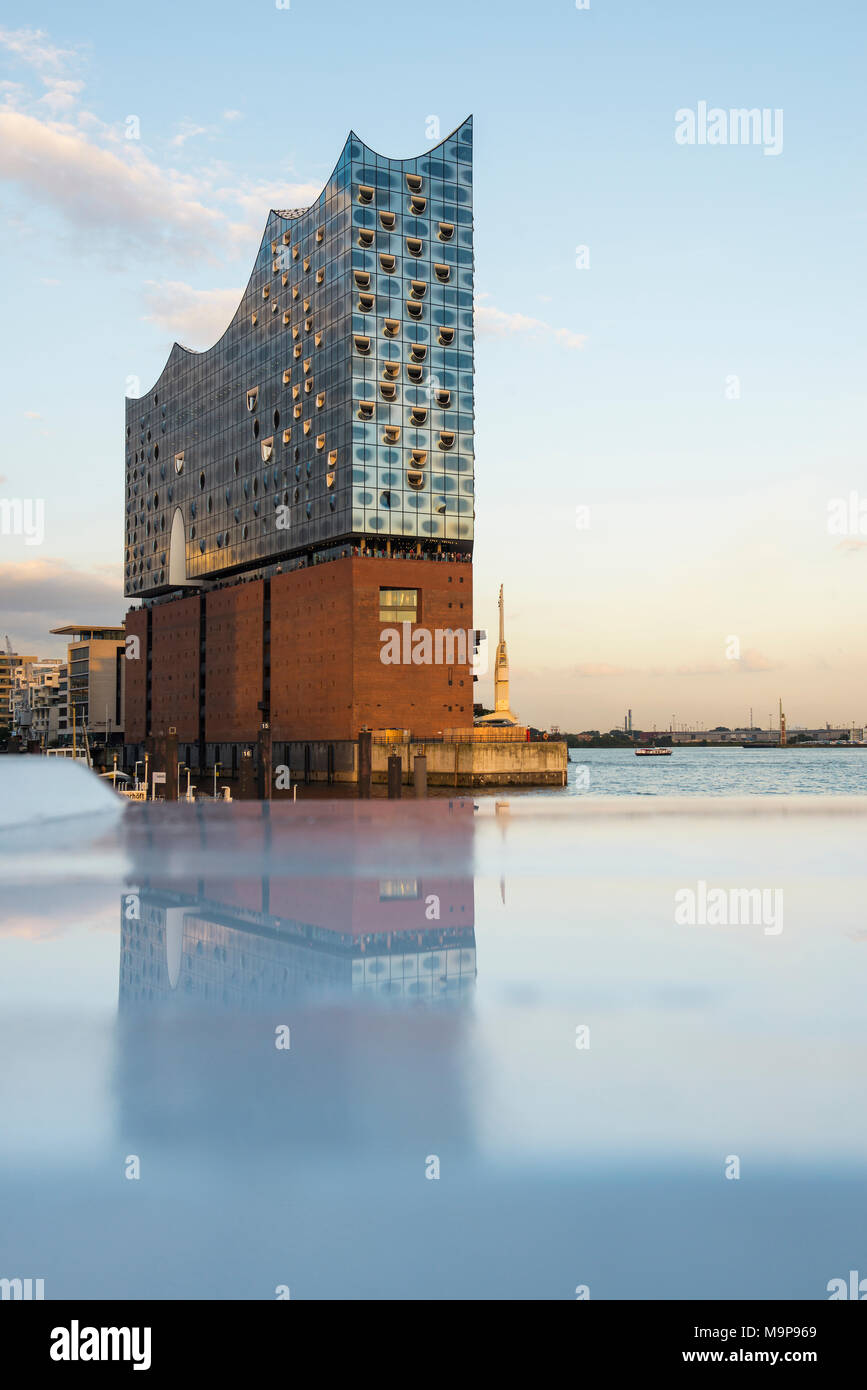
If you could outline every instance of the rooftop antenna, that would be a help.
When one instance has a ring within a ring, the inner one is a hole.
[[[14,655],[14,651],[8,633],[5,636],[5,650],[7,655]]]

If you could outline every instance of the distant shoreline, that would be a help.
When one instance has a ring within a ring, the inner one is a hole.
[[[790,743],[782,747],[778,744],[746,743],[730,742],[722,743],[701,741],[686,743],[667,743],[663,745],[645,744],[625,744],[606,742],[601,739],[568,744],[569,751],[579,751],[589,749],[630,752],[637,748],[655,746],[662,746],[677,751],[699,748],[723,751],[736,749],[754,751],[867,751],[867,744],[826,744],[809,742],[801,743]]]

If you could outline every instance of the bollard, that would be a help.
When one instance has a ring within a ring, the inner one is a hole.
[[[415,793],[416,798],[422,799],[426,797],[427,793],[427,763],[425,755],[416,755],[414,759],[413,774]]]
[[[402,760],[400,755],[393,754],[388,756],[388,799],[400,799],[402,794]]]
[[[358,736],[358,798],[363,799],[370,799],[371,795],[372,771],[372,735],[370,730],[362,730]]]

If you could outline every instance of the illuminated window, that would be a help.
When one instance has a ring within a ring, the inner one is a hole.
[[[412,360],[416,362],[422,362],[425,360],[427,352],[427,346],[425,345],[416,343],[412,345],[410,350]]]
[[[309,373],[311,369],[312,365],[312,358],[304,360],[303,365],[303,370],[305,374]]]
[[[313,316],[308,316],[305,320],[304,328],[307,333],[311,332],[313,328]]]
[[[393,273],[395,269],[396,259],[394,255],[381,253],[379,257],[380,266],[383,271],[388,274]]]
[[[303,411],[302,404],[298,404],[293,407],[293,416],[296,420],[301,419]]]
[[[325,229],[323,225],[316,230],[315,239],[317,243],[321,244],[324,241]]]
[[[427,418],[427,408],[415,406],[411,412],[411,421],[414,426],[420,426],[424,424]]]
[[[305,420],[303,423],[303,433],[306,437],[310,434],[312,426],[310,420]]]
[[[289,245],[291,238],[291,231],[287,230],[288,231],[284,231],[282,238],[284,245]]]
[[[395,224],[395,213],[391,211],[380,211],[379,215],[381,224],[384,229],[389,230],[393,229]]]
[[[334,488],[336,476],[335,471],[330,471],[326,473],[326,487],[330,490]]]
[[[419,302],[410,300],[406,302],[406,308],[408,315],[412,318],[417,320],[421,318],[423,313],[423,306]]]
[[[419,491],[424,488],[424,474],[420,470],[408,469],[406,475],[407,484],[412,490]]]
[[[361,420],[368,421],[373,419],[375,411],[375,402],[369,401],[360,401],[358,408],[358,416]]]
[[[246,400],[248,412],[252,413],[255,410],[258,398],[258,387],[249,389],[246,394]]]
[[[181,451],[174,456],[174,465],[176,474],[182,474],[184,463],[184,451]]]
[[[438,239],[443,242],[447,242],[452,240],[454,233],[454,225],[446,222],[440,222],[438,225]]]
[[[422,186],[422,176],[415,174],[406,174],[406,180],[407,186],[411,193],[416,193],[421,192]]]
[[[396,396],[396,388],[394,384],[386,382],[380,382],[380,394],[384,400],[393,401]]]
[[[256,326],[258,322],[258,314],[254,311],[251,315],[251,322],[252,326]]]
[[[383,441],[388,444],[395,444],[399,441],[400,435],[400,426],[388,426],[384,427],[383,436]]]
[[[368,229],[360,229],[358,235],[358,244],[363,248],[369,248],[373,246],[375,242],[375,231]]]
[[[427,283],[419,280],[411,280],[411,298],[420,300],[425,297],[427,288]]]
[[[454,339],[454,328],[442,326],[439,330],[438,338],[441,345],[450,345]]]
[[[319,451],[323,450],[325,446],[325,435],[323,434],[316,437],[315,448]]]
[[[282,437],[282,441],[284,445],[288,445],[291,441],[291,429],[284,429]]]
[[[286,310],[283,314],[283,326],[289,326],[290,322],[290,311]]]
[[[354,277],[356,287],[362,290],[370,289],[370,272],[355,270]]]
[[[421,256],[423,248],[423,244],[421,239],[413,237],[407,237],[406,242],[407,250],[412,256],[417,257]]]
[[[367,293],[361,293],[359,296],[358,306],[360,311],[365,313],[370,312],[375,308],[375,295]]]
[[[407,375],[410,380],[416,384],[421,382],[423,378],[423,368],[419,365],[413,365],[411,364],[407,366]]]
[[[400,324],[400,320],[386,318],[384,322],[384,333],[386,337],[393,338],[399,334]]]
[[[317,394],[316,399],[316,405],[317,409],[321,409],[325,406],[326,394],[324,391]]]
[[[312,392],[314,383],[312,377],[304,381],[304,389],[306,394],[311,394]]]
[[[292,388],[292,394],[293,400],[297,400],[300,395],[300,384],[295,384]]]
[[[455,441],[455,434],[451,431],[441,431],[438,440],[438,446],[440,450],[447,451],[453,448]]]
[[[390,623],[410,622],[414,623],[418,621],[419,604],[419,589],[404,589],[381,587],[379,593],[380,621]]]
[[[270,288],[266,285],[262,290],[262,297],[263,301],[268,300],[270,292]]]
[[[270,462],[273,454],[273,436],[263,440],[260,443],[262,462]]]
[[[451,401],[451,392],[447,389],[438,389],[435,393],[435,397],[437,404],[443,408],[449,408]]]
[[[323,335],[322,331],[317,331],[314,335],[314,344],[316,348],[320,347],[322,343],[323,339]]]
[[[316,277],[315,277],[317,285],[321,285],[324,281],[325,277],[325,268],[319,268],[316,273]]]
[[[427,459],[427,450],[411,450],[411,457],[413,464],[419,467],[423,467]]]
[[[389,362],[384,365],[383,374],[388,380],[395,380],[399,377],[400,371],[400,366],[399,362]]]
[[[435,264],[434,270],[437,280],[441,283],[447,283],[450,278],[450,267],[442,264]]]
[[[410,204],[411,212],[416,215],[420,215],[424,213],[427,202],[426,198],[418,195],[412,195],[410,199]]]
[[[371,186],[359,185],[358,194],[358,202],[367,206],[373,202],[375,194],[375,189]]]
[[[330,450],[328,457],[328,463],[331,468],[335,468],[338,458],[338,450]]]

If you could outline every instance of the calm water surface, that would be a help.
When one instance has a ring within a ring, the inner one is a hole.
[[[860,749],[820,749],[800,751],[792,749],[745,750],[740,748],[674,748],[670,757],[654,758],[637,757],[633,750],[570,749],[569,792],[576,795],[707,796],[778,795],[867,795],[867,747]]]

